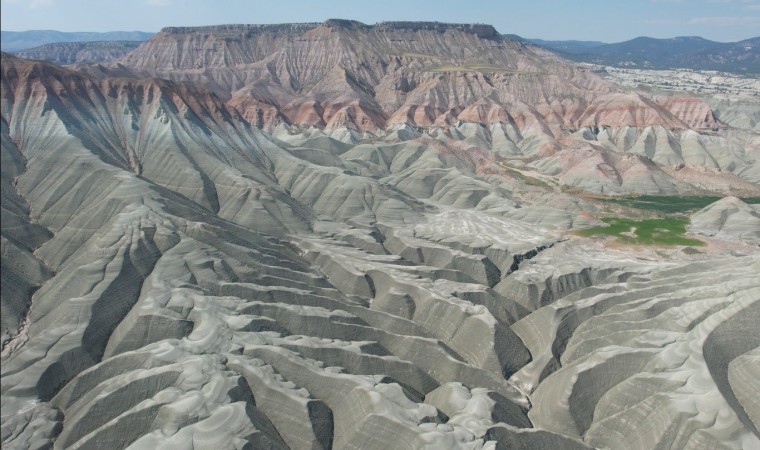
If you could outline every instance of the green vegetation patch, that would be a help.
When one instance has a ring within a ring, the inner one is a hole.
[[[711,196],[653,196],[645,195],[636,197],[616,198],[606,199],[607,202],[638,209],[645,210],[654,211],[662,213],[680,213],[698,210],[703,208],[721,199],[723,197]],[[760,204],[760,197],[749,197],[741,199],[746,203],[755,204]]]
[[[706,245],[701,241],[684,237],[689,218],[675,217],[653,219],[635,220],[620,218],[607,218],[601,219],[610,226],[603,227],[595,227],[574,232],[580,236],[589,237],[599,235],[606,235],[613,236],[622,242],[630,244],[668,246],[676,245],[691,246],[701,246]]]

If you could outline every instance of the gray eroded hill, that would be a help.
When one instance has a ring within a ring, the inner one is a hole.
[[[205,86],[250,123],[270,133],[279,125],[321,128],[353,144],[392,129],[405,129],[463,140],[474,146],[490,149],[502,157],[527,161],[543,176],[557,177],[563,185],[601,194],[650,193],[655,194],[700,193],[703,189],[748,196],[757,189],[757,139],[753,133],[730,127],[716,119],[711,107],[703,100],[682,93],[652,96],[623,90],[609,80],[535,46],[499,35],[492,27],[415,22],[395,22],[366,25],[355,21],[331,20],[321,24],[240,25],[166,28],[109,68],[89,69],[92,76],[158,77]],[[723,116],[732,117],[730,107]],[[700,176],[707,169],[709,177]]]
[[[757,361],[760,252],[731,233],[706,239],[704,248],[630,248],[607,241],[574,237],[572,230],[597,225],[610,210],[590,192],[690,192],[725,184],[727,190],[758,188],[731,170],[756,168],[751,133],[734,129],[704,130],[687,119],[713,120],[704,104],[689,98],[624,97],[638,107],[620,110],[617,88],[550,56],[504,43],[482,27],[406,24],[372,28],[354,22],[290,26],[282,42],[245,31],[265,56],[258,62],[227,67],[216,56],[186,55],[191,66],[199,61],[214,67],[177,69],[172,80],[124,62],[153,48],[162,68],[178,40],[208,39],[207,30],[166,30],[112,67],[75,69],[3,55],[0,100],[2,119],[2,448],[272,448],[309,449],[396,448],[750,448],[758,446]],[[321,53],[330,43],[379,42],[388,34],[403,40],[388,46],[427,47],[432,54],[465,45],[495,43],[496,50],[473,49],[523,66],[554,61],[549,80],[504,77],[499,88],[480,71],[434,72],[422,56],[409,56],[398,69],[383,69],[382,59],[326,71],[325,64],[385,52],[358,48],[340,55]],[[385,108],[427,104],[447,110],[462,100],[457,120],[424,126],[409,107],[405,120],[373,127],[346,110],[345,122],[323,120],[351,103],[386,118]],[[624,116],[643,126],[569,128],[586,110],[554,90],[567,85],[598,101],[593,118]],[[238,82],[285,117],[262,127],[228,89]],[[533,104],[505,102],[501,94],[544,99]],[[488,117],[487,100],[512,116],[493,114],[494,121],[465,118]],[[238,46],[244,38],[224,36],[225,45]],[[341,86],[352,87],[348,99],[336,94]]]
[[[710,236],[715,236],[744,241],[756,245],[760,244],[760,206],[747,204],[735,197],[727,197],[700,210],[691,217],[692,231]]]

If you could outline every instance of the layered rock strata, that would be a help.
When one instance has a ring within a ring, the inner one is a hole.
[[[558,448],[751,448],[758,445],[757,400],[752,396],[758,344],[752,329],[760,296],[760,257],[745,219],[754,208],[729,197],[694,215],[693,225],[710,243],[703,253],[675,248],[646,251],[575,237],[567,231],[599,224],[607,208],[583,192],[676,194],[713,188],[673,174],[698,169],[734,191],[753,192],[754,151],[749,134],[733,129],[706,133],[702,126],[722,128],[699,101],[628,94],[554,56],[495,35],[490,27],[410,23],[369,25],[330,20],[323,24],[167,29],[110,68],[69,69],[2,55],[2,251],[2,442],[4,448]],[[388,48],[402,53],[388,60]]]

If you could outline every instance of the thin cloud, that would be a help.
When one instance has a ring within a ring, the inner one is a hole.
[[[34,9],[52,6],[55,2],[55,0],[32,0],[27,3],[28,8]],[[21,0],[2,0],[2,2],[8,4],[12,4],[21,3]]]
[[[171,4],[173,2],[170,0],[145,0],[145,3],[150,6],[167,6]]]
[[[692,25],[725,26],[749,26],[756,25],[760,26],[760,17],[747,17],[726,16],[722,17],[701,17],[693,18],[686,22],[686,25]]]
[[[755,11],[760,10],[760,1],[756,0],[707,0],[708,3],[718,4],[733,5],[740,6],[748,10]]]
[[[697,17],[682,21],[667,19],[657,19],[645,21],[647,25],[672,26],[704,26],[727,27],[737,27],[760,26],[760,17],[744,16],[711,16],[707,17]]]

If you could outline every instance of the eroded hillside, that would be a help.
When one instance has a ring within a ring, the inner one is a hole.
[[[758,446],[758,336],[753,327],[760,318],[760,213],[751,199],[726,198],[703,209],[678,212],[699,245],[649,246],[575,234],[614,215],[639,219],[663,213],[609,201],[619,194],[758,196],[757,132],[718,120],[708,102],[689,94],[653,95],[627,89],[548,52],[501,36],[488,26],[332,21],[320,24],[167,28],[113,65],[69,68],[2,55],[2,268],[3,282],[2,439],[4,448],[406,448],[750,448]]]

